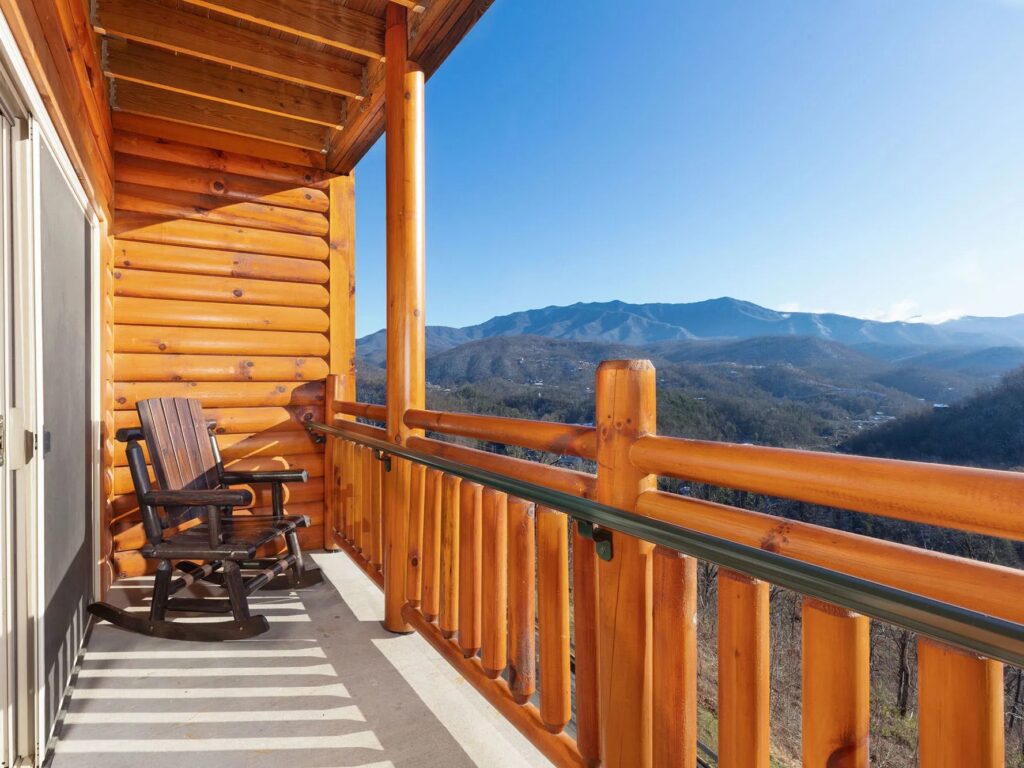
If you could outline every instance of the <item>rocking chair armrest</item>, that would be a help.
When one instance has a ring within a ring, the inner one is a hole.
[[[303,469],[291,469],[287,470],[274,470],[247,472],[225,472],[221,477],[222,484],[229,485],[271,483],[304,483],[308,481],[308,472]]]
[[[195,490],[152,490],[144,494],[143,500],[146,504],[157,506],[191,507],[196,506],[223,506],[234,507],[248,505],[253,499],[251,492],[244,490],[216,489],[205,490],[197,489]]]
[[[116,430],[115,437],[118,442],[126,443],[134,440],[137,441],[144,440],[144,434],[141,427],[126,427]]]

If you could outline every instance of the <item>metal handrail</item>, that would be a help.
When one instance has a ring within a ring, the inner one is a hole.
[[[374,449],[460,477],[563,512],[576,519],[672,549],[718,565],[980,654],[1019,667],[1024,667],[1024,625],[1020,624],[770,552],[688,529],[657,519],[645,517],[584,498],[372,438],[349,429],[343,424],[333,426],[318,422],[306,422],[307,430],[354,441]]]

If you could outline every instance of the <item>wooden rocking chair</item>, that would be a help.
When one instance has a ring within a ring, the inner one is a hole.
[[[300,589],[323,581],[321,572],[304,564],[296,529],[309,526],[308,517],[284,514],[283,483],[307,482],[306,470],[231,472],[224,470],[211,423],[205,422],[199,401],[181,398],[163,398],[140,401],[137,406],[142,428],[119,429],[116,439],[127,444],[127,456],[147,541],[141,552],[145,558],[158,560],[149,614],[133,614],[104,602],[92,603],[88,610],[95,616],[130,631],[170,639],[213,641],[248,638],[269,630],[266,616],[250,614],[247,597],[260,589]],[[250,504],[253,495],[247,490],[232,490],[230,485],[270,483],[273,515],[234,515],[233,508]],[[206,598],[175,598],[171,596],[201,579],[225,589],[228,599]],[[211,623],[171,622],[165,619],[167,611],[231,613],[234,620]],[[281,537],[286,541],[287,555],[257,561],[257,549]],[[159,489],[151,487],[141,440],[146,443]],[[197,518],[205,518],[198,524],[170,534],[168,529]],[[245,577],[242,571],[258,569],[256,574]],[[175,568],[183,575],[172,579]]]

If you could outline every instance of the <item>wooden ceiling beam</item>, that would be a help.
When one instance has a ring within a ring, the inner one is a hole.
[[[300,85],[342,95],[362,98],[364,65],[327,52],[314,50],[254,31],[218,21],[148,0],[99,0],[95,26],[99,32],[199,58]]]
[[[318,125],[174,92],[155,88],[128,81],[117,82],[116,93],[116,109],[126,112],[150,116],[201,127],[214,129],[316,151],[324,151],[328,138],[328,129]]]
[[[129,81],[191,96],[336,128],[343,126],[346,105],[343,97],[179,54],[131,42],[108,40],[103,73],[120,81]]]
[[[384,54],[384,24],[381,18],[340,5],[336,0],[306,0],[284,3],[279,0],[183,0],[189,4],[323,44],[371,58],[381,59]]]
[[[419,0],[392,0],[390,1],[396,4],[408,8],[411,12],[419,13],[423,12],[425,8],[424,2],[420,2]]]

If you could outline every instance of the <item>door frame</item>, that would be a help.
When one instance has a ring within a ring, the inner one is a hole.
[[[11,323],[2,322],[16,358],[2,380],[6,457],[2,471],[3,493],[8,493],[11,474],[18,471],[18,497],[1,523],[13,522],[13,536],[7,539],[8,553],[0,549],[0,575],[11,587],[2,621],[10,625],[2,654],[15,672],[7,693],[6,707],[0,727],[6,734],[11,754],[0,754],[0,764],[10,759],[12,768],[39,766],[45,758],[49,736],[45,730],[48,689],[44,666],[45,607],[43,578],[45,557],[43,521],[43,405],[41,267],[40,234],[42,208],[39,170],[41,151],[48,148],[91,227],[89,265],[91,282],[89,330],[91,352],[90,367],[91,472],[93,484],[93,570],[92,599],[98,599],[102,500],[101,330],[102,326],[100,222],[35,85],[6,18],[0,12],[0,105],[14,120],[11,147],[11,223],[10,258],[5,260],[11,293],[5,293],[5,299],[13,297],[17,335],[12,337]],[[24,397],[19,408],[9,408],[8,394],[11,383]]]

